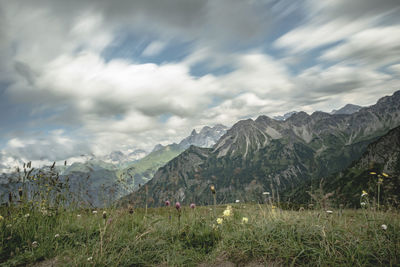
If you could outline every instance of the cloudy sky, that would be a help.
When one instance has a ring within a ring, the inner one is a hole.
[[[286,0],[220,0],[216,1],[196,0],[70,0],[66,1],[48,0],[0,0],[0,165],[9,165],[19,158],[27,160],[60,160],[87,153],[104,154],[116,150],[129,151],[136,148],[151,149],[155,144],[176,142],[188,135],[193,128],[220,123],[230,126],[238,120],[263,114],[273,116],[293,110],[303,110],[310,113],[316,110],[329,111],[349,103],[367,105],[375,103],[377,99],[400,89],[400,2],[396,0],[303,0],[296,1]]]

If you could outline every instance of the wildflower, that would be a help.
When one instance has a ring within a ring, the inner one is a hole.
[[[27,218],[31,215],[28,213],[23,216],[26,218]]]
[[[79,214],[77,214],[77,218],[81,218],[81,215]]]
[[[360,205],[361,203],[361,207],[365,207],[366,206],[366,202],[361,202]]]
[[[387,225],[386,224],[382,224],[381,227],[383,230],[387,230]]]
[[[4,220],[4,217],[0,215],[0,221]]]
[[[238,203],[241,201],[237,199],[235,202]]]
[[[261,194],[266,195],[270,195],[270,193],[268,192],[264,192]]]
[[[89,261],[89,262],[93,260],[93,257],[89,257],[88,256],[87,261]]]
[[[362,190],[362,195],[361,196],[363,197],[369,194],[364,190]]]
[[[56,235],[53,237],[57,238],[61,236],[59,234],[54,234]]]
[[[190,206],[191,209],[193,209],[197,206],[193,203],[191,203]]]
[[[165,202],[165,206],[168,206],[166,207],[170,206],[170,201],[168,200],[166,201]]]
[[[387,178],[388,176],[389,178],[389,175],[383,172],[382,171],[382,175]]]
[[[231,209],[226,209],[225,211],[224,209],[223,216],[225,217],[229,217],[231,214]]]
[[[97,210],[95,210],[91,212],[94,214],[97,214]]]
[[[276,209],[276,206],[272,205],[271,208],[272,209]]]
[[[248,223],[248,218],[247,217],[243,217],[242,219],[242,223]]]
[[[210,189],[213,195],[214,194],[216,193],[215,187],[216,186],[212,185],[211,184]]]
[[[371,175],[376,175],[376,172],[370,172]]]
[[[378,182],[380,185],[383,181],[383,179],[381,178],[380,179],[379,177]]]
[[[217,224],[222,224],[223,220],[223,218],[217,218]]]
[[[104,212],[102,213],[103,219],[106,219],[107,217],[107,215],[106,211],[102,211]]]
[[[181,206],[180,202],[176,202],[175,207],[177,210],[180,210]]]
[[[330,210],[326,210],[326,213],[331,214],[334,212]]]
[[[32,243],[32,247],[36,248],[38,246],[38,242],[37,241],[33,241]]]

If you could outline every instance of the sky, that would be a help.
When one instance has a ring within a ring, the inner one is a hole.
[[[319,110],[328,112],[350,103],[366,106],[373,104],[381,97],[400,89],[400,2],[396,0],[298,0],[212,0],[71,0],[67,1],[55,0],[0,0],[0,170],[16,165],[19,160],[39,162],[76,158],[84,154],[104,155],[117,150],[128,153],[136,149],[151,150],[157,143],[166,144],[179,141],[195,129],[220,123],[230,126],[239,120],[264,115],[280,115],[293,110],[311,112]]]

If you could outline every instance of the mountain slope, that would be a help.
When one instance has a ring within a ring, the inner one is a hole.
[[[293,115],[285,121],[277,121],[265,116],[261,116],[255,120],[244,120],[237,123],[214,145],[213,149],[205,154],[201,161],[197,162],[196,167],[190,167],[181,168],[187,157],[196,157],[196,153],[190,148],[157,172],[148,187],[154,201],[154,205],[160,205],[166,196],[170,198],[186,202],[196,200],[202,203],[211,203],[209,194],[203,193],[209,184],[216,184],[218,191],[217,197],[219,201],[226,201],[231,202],[236,199],[251,200],[257,200],[263,191],[268,191],[272,193],[274,198],[288,199],[298,185],[315,177],[325,177],[343,169],[356,159],[360,157],[370,143],[400,124],[400,91],[392,95],[381,99],[373,106],[361,110],[353,114],[343,114],[333,115],[321,112],[314,112],[311,116],[304,112],[299,112]],[[143,196],[143,188],[137,193],[132,195],[130,201],[139,203]],[[176,187],[168,187],[169,179],[174,179]],[[155,194],[154,188],[163,188],[163,192]],[[200,188],[190,186],[200,180]]]
[[[363,155],[348,168],[338,174],[327,179],[325,186],[326,191],[334,191],[337,202],[351,203],[352,206],[359,206],[360,202],[360,195],[362,190],[367,191],[371,200],[377,199],[378,175],[384,173],[389,175],[389,177],[381,176],[383,180],[380,189],[380,201],[384,204],[388,204],[396,206],[400,206],[400,127],[397,127],[369,145]],[[371,174],[371,172],[376,174]]]

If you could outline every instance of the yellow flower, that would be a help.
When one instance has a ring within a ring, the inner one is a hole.
[[[222,224],[223,220],[222,218],[217,218],[217,224]]]
[[[389,177],[389,175],[383,172],[382,171],[382,175],[385,177]]]
[[[229,217],[231,214],[231,209],[227,209],[223,212],[223,216],[225,217]]]
[[[0,215],[0,221],[4,220],[4,217]]]
[[[371,175],[376,175],[376,172],[370,172]]]
[[[272,205],[271,208],[272,209],[276,209],[276,206]]]
[[[383,181],[382,177],[381,179],[380,177],[378,180],[378,183],[382,183]]]
[[[248,218],[247,217],[243,217],[242,219],[242,223],[248,223]]]
[[[360,196],[365,196],[369,194],[364,190],[362,190],[362,195]]]

